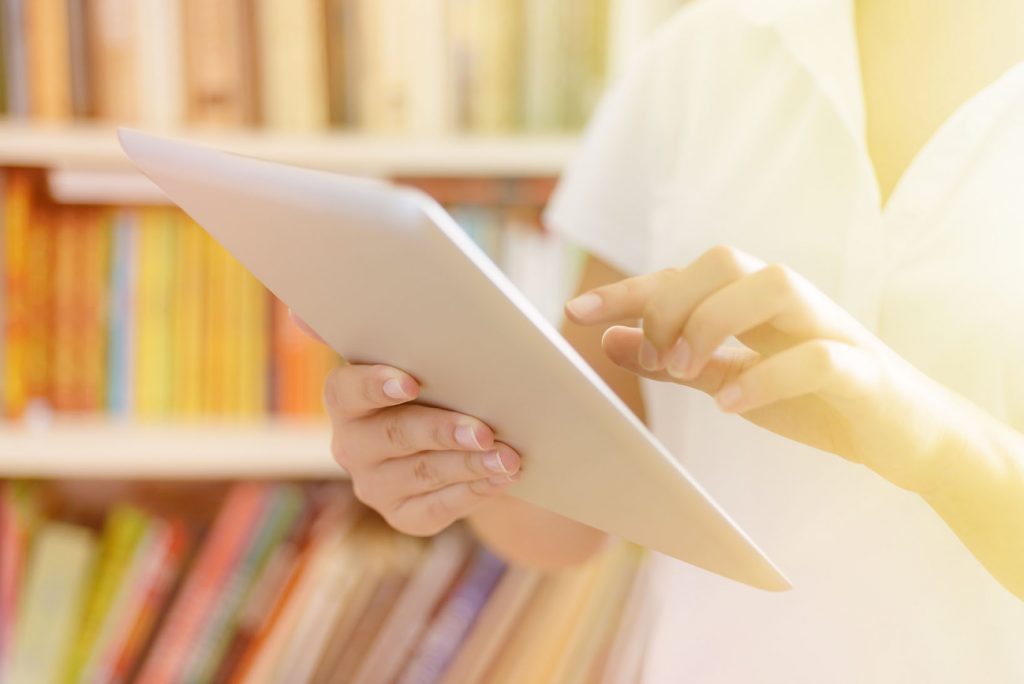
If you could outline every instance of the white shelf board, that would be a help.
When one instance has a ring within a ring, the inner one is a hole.
[[[440,138],[382,136],[334,131],[300,134],[259,131],[178,130],[152,132],[190,140],[240,154],[296,165],[341,173],[381,177],[416,176],[487,177],[552,177],[560,174],[576,147],[577,137],[570,135],[455,136]],[[124,171],[134,169],[119,147],[114,126],[86,124],[54,125],[0,121],[0,166],[19,166],[100,171]]]
[[[94,420],[62,420],[49,425],[0,423],[0,477],[131,479],[180,479],[263,478],[328,479],[344,478],[345,474],[333,461],[330,454],[330,426],[321,422],[293,423],[280,421],[213,424],[206,423],[148,424],[122,423],[98,419]]]

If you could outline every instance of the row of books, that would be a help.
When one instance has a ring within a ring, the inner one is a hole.
[[[187,216],[172,207],[114,208],[55,205],[42,198],[37,176],[24,171],[11,171],[4,185],[0,257],[0,403],[9,417],[20,417],[28,411],[111,414],[143,419],[207,417],[301,416],[320,414],[322,379],[339,358],[298,329],[285,307]],[[464,207],[452,209],[467,230],[553,320],[559,318],[579,256],[554,237],[537,229],[537,209]]]
[[[646,597],[641,550],[618,542],[577,568],[547,574],[507,564],[476,543],[458,525],[429,540],[399,535],[357,502],[348,484],[310,485],[239,483],[229,487],[211,522],[200,523],[126,500],[112,506],[101,523],[71,516],[50,504],[43,485],[0,481],[0,680],[13,684],[97,682],[196,683],[215,682],[401,684],[532,684],[630,681]]]
[[[611,0],[216,0],[2,0],[3,105],[8,117],[55,121],[90,118],[162,128],[189,126],[263,126],[273,129],[313,131],[335,126],[377,132],[432,135],[457,131],[496,132],[515,130],[550,131],[579,128],[585,120],[605,83]],[[613,4],[632,5],[650,0],[620,0]]]

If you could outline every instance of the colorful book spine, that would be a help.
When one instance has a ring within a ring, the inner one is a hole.
[[[140,680],[155,684],[179,681],[188,655],[196,644],[196,638],[214,611],[216,600],[228,579],[229,573],[254,532],[254,525],[266,503],[266,489],[256,484],[240,484],[233,488],[216,520],[184,585],[181,589],[141,671]]]
[[[211,616],[202,632],[197,636],[196,645],[190,654],[184,672],[185,679],[189,681],[208,681],[212,679],[230,644],[231,639],[237,626],[238,615],[248,597],[250,591],[272,552],[281,544],[298,520],[302,509],[302,498],[300,492],[292,487],[277,487],[271,493],[263,517],[258,520],[255,527],[256,531],[249,546],[234,568],[219,597],[215,613]]]
[[[75,642],[68,659],[63,680],[67,682],[78,682],[89,658],[100,639],[100,635],[113,613],[112,607],[123,583],[132,559],[150,524],[149,516],[140,510],[129,506],[117,506],[108,515],[103,534],[98,562],[88,593],[88,598]]]
[[[96,543],[92,530],[63,523],[45,523],[34,540],[25,578],[25,588],[19,607],[9,677],[10,684],[28,684],[57,681],[61,674],[61,669],[72,647],[84,604],[88,582],[96,549]]]
[[[451,595],[434,618],[398,680],[399,684],[432,684],[439,682],[493,591],[506,568],[502,561],[485,549],[480,548],[476,552],[463,576],[453,590]]]

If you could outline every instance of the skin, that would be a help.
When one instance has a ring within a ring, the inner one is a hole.
[[[895,485],[917,493],[939,514],[995,578],[1020,598],[1024,591],[1024,436],[916,370],[802,277],[782,265],[768,264],[728,246],[716,247],[691,264],[630,279],[591,256],[585,266],[577,297],[568,304],[564,335],[638,415],[644,415],[637,377],[681,384],[713,395],[723,411],[736,413],[766,429],[867,466]],[[324,399],[334,425],[333,453],[351,473],[357,496],[402,531],[426,536],[464,518],[483,541],[508,560],[546,568],[568,566],[588,558],[606,542],[605,534],[505,496],[505,478],[517,476],[520,457],[505,445],[494,445],[491,429],[469,417],[411,405],[419,392],[414,378],[392,367],[344,366],[327,378]],[[1018,0],[862,0],[855,5],[863,72],[869,147],[884,202],[916,153],[954,108],[1024,56],[1024,4]],[[497,450],[508,474],[488,470],[483,456]],[[456,439],[456,427],[465,426],[477,440],[471,443]],[[949,68],[921,69],[937,60],[953,60]],[[722,347],[731,335],[741,340],[742,347]]]

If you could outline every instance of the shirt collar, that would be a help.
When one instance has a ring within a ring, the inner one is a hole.
[[[853,4],[853,0],[729,0],[739,12],[752,23],[772,27],[779,35],[784,47],[814,80],[823,93],[835,108],[854,139],[865,145],[865,117]]]

